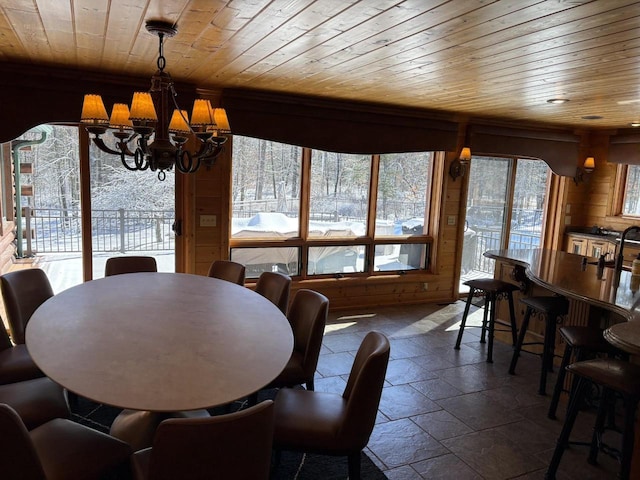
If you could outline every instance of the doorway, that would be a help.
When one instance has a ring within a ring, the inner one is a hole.
[[[459,292],[468,294],[468,288],[462,283],[473,278],[494,276],[495,261],[483,256],[486,250],[536,248],[541,246],[545,216],[550,169],[544,161],[536,159],[520,159],[497,157],[474,156],[469,166],[469,185],[467,197]]]

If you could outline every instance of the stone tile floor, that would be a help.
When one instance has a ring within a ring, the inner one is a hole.
[[[460,301],[449,305],[427,304],[332,312],[327,325],[316,377],[316,390],[342,392],[356,351],[364,335],[372,329],[384,333],[391,342],[391,354],[377,422],[365,452],[391,480],[435,479],[543,479],[564,417],[565,403],[558,407],[558,420],[549,420],[546,415],[550,396],[537,395],[540,361],[538,356],[522,354],[514,376],[507,373],[512,351],[511,345],[496,341],[494,347],[494,364],[486,364],[486,344],[479,343],[479,328],[466,328],[460,351],[452,349],[465,303]],[[587,446],[572,446],[564,456],[557,476],[558,480],[614,479],[618,468],[617,460],[600,453],[598,467],[587,464]],[[584,411],[578,417],[572,440],[589,441],[594,418],[592,412]],[[611,432],[606,434],[605,441],[614,447],[619,444],[619,434]],[[476,325],[481,321],[482,309],[478,309],[469,317]],[[549,376],[547,392],[551,392],[556,378],[554,373]]]

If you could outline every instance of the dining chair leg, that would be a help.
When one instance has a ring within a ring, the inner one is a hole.
[[[361,468],[360,451],[357,452],[350,454],[348,457],[348,480],[361,480]]]

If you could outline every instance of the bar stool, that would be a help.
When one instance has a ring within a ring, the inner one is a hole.
[[[488,345],[487,362],[492,363],[493,344],[495,328],[495,322],[504,325],[509,326],[512,336],[512,341],[515,346],[517,331],[513,301],[513,292],[519,290],[519,287],[510,283],[498,279],[488,278],[483,278],[479,279],[474,279],[464,282],[470,289],[454,349],[459,349],[473,297],[477,294],[485,297],[485,303],[483,319],[480,342],[485,343],[485,338],[488,329]],[[496,319],[496,301],[505,297],[508,301],[510,316],[510,324]]]
[[[540,355],[542,360],[540,380],[538,393],[542,395],[546,394],[546,386],[547,372],[553,371],[553,365],[556,331],[556,325],[558,318],[568,314],[569,302],[565,297],[559,296],[538,296],[534,297],[521,298],[521,302],[527,306],[509,369],[509,374],[515,374],[515,370],[518,359],[523,346],[528,345],[543,345],[543,350],[541,354],[525,350],[525,352]],[[545,328],[543,341],[524,342],[530,319],[532,315],[540,315],[544,316],[545,322]]]
[[[625,357],[625,353],[616,348],[604,339],[602,330],[596,327],[582,326],[563,326],[558,330],[565,343],[565,348],[551,400],[548,412],[548,418],[555,419],[560,396],[564,389],[564,383],[566,376],[566,368],[570,363],[572,356],[575,355],[575,361],[582,361],[590,357],[592,358],[598,354],[606,354],[610,357],[621,355]]]
[[[588,457],[588,463],[596,464],[598,451],[601,445],[601,436],[604,429],[605,416],[616,393],[622,396],[624,407],[624,423],[622,435],[622,447],[620,453],[620,467],[617,478],[624,480],[629,479],[633,449],[634,437],[635,415],[640,396],[640,365],[633,364],[622,360],[609,358],[580,361],[567,366],[567,370],[576,376],[577,380],[575,388],[571,395],[565,421],[557,442],[553,455],[545,476],[545,480],[554,480],[563,454],[569,443],[569,438],[578,413],[590,382],[602,387],[602,397],[599,405]]]

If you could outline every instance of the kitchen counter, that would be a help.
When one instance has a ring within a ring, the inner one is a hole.
[[[605,267],[602,277],[598,278],[596,265],[586,262],[587,257],[561,251],[541,249],[507,249],[505,250],[491,250],[484,253],[486,257],[523,267],[526,275],[531,281],[551,291],[613,312],[629,320],[633,318],[636,304],[640,302],[640,296],[637,285],[631,285],[631,272],[624,270],[620,273],[619,284],[616,280],[616,273],[613,268]]]

